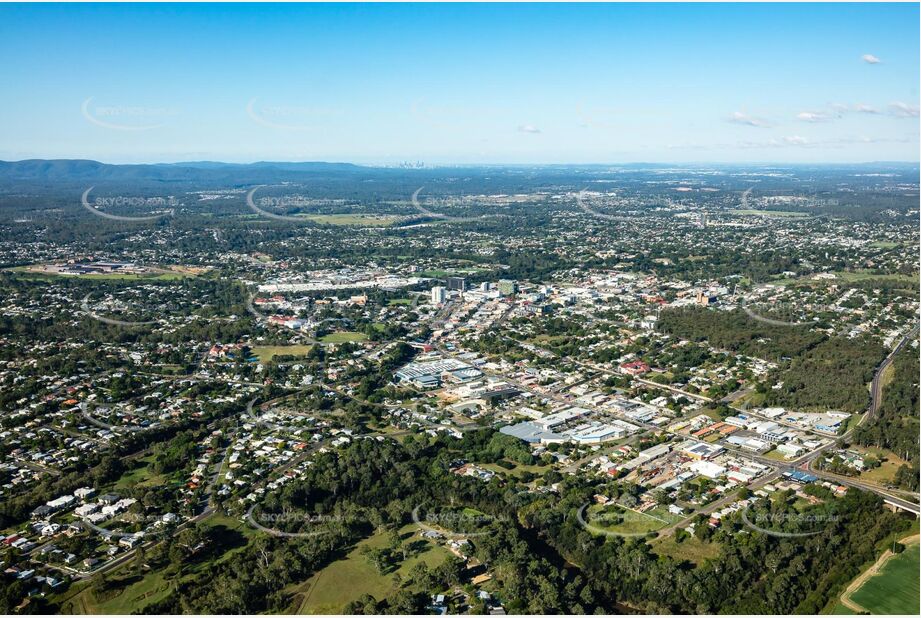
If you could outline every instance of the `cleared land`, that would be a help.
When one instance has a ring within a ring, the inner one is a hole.
[[[892,483],[898,469],[903,465],[911,465],[907,461],[900,458],[891,451],[886,449],[852,446],[851,448],[860,452],[871,455],[882,462],[879,467],[864,472],[860,474],[860,480],[866,481],[874,484],[885,485]]]
[[[260,362],[264,363],[269,362],[274,356],[304,356],[309,353],[312,345],[283,345],[279,346],[254,346],[251,352],[258,357]]]
[[[125,273],[121,272],[105,273],[92,273],[76,275],[59,273],[54,270],[48,270],[49,265],[33,265],[9,268],[8,270],[15,273],[24,278],[66,277],[77,279],[98,280],[107,280],[146,281],[155,280],[159,281],[174,280],[198,276],[204,273],[204,269],[189,267],[151,268],[146,272],[140,273]]]
[[[593,505],[587,509],[585,519],[592,526],[600,530],[616,534],[637,535],[656,531],[669,525],[679,522],[683,518],[670,514],[667,510],[658,507],[644,513],[617,505],[609,506]]]
[[[154,455],[149,455],[132,463],[135,467],[121,476],[114,486],[115,489],[122,489],[134,487],[147,487],[164,485],[170,481],[169,476],[155,473],[152,466],[154,459]]]
[[[401,217],[385,215],[355,214],[331,214],[329,215],[305,215],[304,218],[319,224],[343,226],[389,226],[402,219]]]
[[[366,341],[368,338],[365,334],[352,331],[343,331],[328,334],[320,338],[320,341],[324,343],[340,343]]]
[[[652,542],[652,551],[658,555],[665,555],[678,560],[686,560],[696,565],[702,565],[706,560],[718,558],[720,551],[720,544],[702,541],[693,536],[684,540],[680,543],[676,542],[674,535],[665,536],[658,538]]]
[[[493,463],[477,463],[480,467],[502,475],[509,475],[516,478],[519,478],[528,473],[540,476],[552,468],[552,466],[538,465],[529,465],[506,461],[506,465],[512,465],[509,469],[501,465]]]
[[[405,542],[417,544],[418,550],[391,573],[380,574],[362,553],[363,548],[379,548],[387,546],[388,538],[387,533],[381,532],[361,542],[344,558],[330,564],[305,582],[288,588],[287,592],[294,595],[293,609],[299,614],[331,614],[340,613],[346,604],[366,594],[382,599],[395,591],[394,574],[398,574],[405,579],[414,565],[424,561],[430,568],[439,565],[450,555],[446,549],[419,536],[417,526],[409,525],[400,530]]]
[[[743,209],[737,209],[735,210],[730,210],[731,214],[746,216],[759,216],[779,218],[803,217],[808,216],[808,213],[792,211],[773,211],[765,210]]]

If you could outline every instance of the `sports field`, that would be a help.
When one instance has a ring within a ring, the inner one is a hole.
[[[279,346],[254,346],[251,352],[258,357],[260,362],[264,363],[269,362],[274,356],[304,356],[309,353],[312,346],[308,345],[283,345]]]
[[[903,552],[888,559],[877,574],[868,579],[858,590],[850,595],[850,600],[874,614],[898,614],[919,615],[919,597],[921,590],[919,582],[919,545],[916,541]]]
[[[337,332],[328,334],[319,339],[324,343],[334,343],[357,342],[367,340],[367,336],[361,333],[350,331],[344,331],[342,332]]]

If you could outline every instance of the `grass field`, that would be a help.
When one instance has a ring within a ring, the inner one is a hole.
[[[860,474],[860,479],[873,483],[884,485],[892,482],[896,473],[900,466],[909,464],[891,451],[884,449],[871,448],[852,446],[852,449],[865,454],[869,454],[881,460],[885,459],[878,468],[866,471]]]
[[[515,466],[511,469],[507,469],[497,464],[491,463],[480,463],[478,465],[485,469],[489,470],[501,475],[506,475],[518,478],[527,473],[531,473],[540,476],[552,468],[551,466],[516,464],[508,461]]]
[[[379,600],[387,596],[395,590],[393,575],[398,574],[405,579],[414,565],[422,561],[431,567],[439,566],[450,554],[446,549],[418,536],[418,528],[411,524],[400,531],[405,540],[414,535],[414,543],[419,543],[420,551],[407,559],[392,573],[381,575],[360,552],[365,547],[385,547],[388,541],[386,533],[380,533],[362,541],[342,559],[332,563],[303,583],[288,588],[287,592],[294,595],[293,610],[298,614],[339,614],[346,604],[368,593]]]
[[[919,544],[915,543],[907,548],[903,553],[894,556],[888,560],[879,573],[872,577],[851,595],[851,600],[875,614],[898,614],[919,615],[919,597],[921,590],[919,583]]]
[[[665,555],[678,560],[686,560],[696,565],[702,565],[706,559],[716,559],[720,553],[720,546],[718,542],[713,543],[702,541],[693,536],[686,539],[681,543],[676,542],[674,535],[652,541],[652,551],[658,555]]]
[[[80,275],[65,275],[50,271],[37,270],[41,265],[13,267],[8,270],[23,278],[40,279],[44,278],[67,277],[75,279],[99,281],[115,280],[128,281],[148,281],[155,280],[160,281],[177,280],[190,277],[195,277],[203,273],[203,270],[191,267],[174,267],[167,269],[153,269],[149,272],[137,274],[127,273],[86,274]]]
[[[126,473],[122,475],[114,485],[115,489],[121,489],[133,487],[148,487],[166,484],[169,480],[167,476],[160,474],[155,474],[151,466],[153,459],[153,455],[149,455],[135,461],[132,465],[136,466]]]
[[[318,224],[344,226],[388,226],[400,220],[402,217],[387,215],[355,214],[333,214],[329,215],[306,215],[303,217]]]
[[[789,211],[756,210],[753,209],[738,209],[734,210],[729,210],[731,214],[746,216],[762,216],[774,218],[781,218],[804,217],[809,215],[803,212]]]
[[[895,248],[900,246],[900,243],[895,242],[891,241],[877,241],[870,244],[869,246],[873,248],[886,249],[890,249]]]
[[[388,302],[388,306],[407,305],[411,305],[414,299],[408,298],[399,298],[397,299],[390,299]]]
[[[847,282],[853,282],[873,280],[889,280],[900,283],[910,284],[914,286],[918,284],[918,276],[899,274],[876,274],[871,271],[860,270],[854,271],[834,271],[837,280],[841,280]]]
[[[365,334],[351,331],[344,331],[327,334],[319,340],[324,343],[340,343],[366,341],[368,338]]]
[[[654,512],[643,513],[618,506],[610,506],[592,505],[586,511],[585,518],[588,523],[598,529],[619,534],[634,535],[643,534],[661,529],[681,519],[668,513],[665,509],[653,509]]]
[[[817,287],[852,283],[871,282],[896,286],[905,286],[906,292],[916,296],[919,283],[918,275],[910,275],[894,273],[890,274],[877,274],[871,271],[863,270],[853,271],[833,271],[835,279],[814,279],[812,274],[800,278],[780,279],[772,282],[776,285],[802,287]]]
[[[282,346],[254,346],[251,352],[258,357],[260,362],[265,363],[269,362],[275,356],[283,356],[287,355],[294,356],[304,356],[309,353],[312,345],[286,345]]]

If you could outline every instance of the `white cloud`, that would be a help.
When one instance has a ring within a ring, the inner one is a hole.
[[[796,135],[792,136],[788,136],[783,138],[784,143],[789,145],[796,146],[803,146],[809,144],[809,142],[806,138]]]
[[[880,113],[879,110],[871,106],[867,105],[861,103],[854,106],[854,110],[861,113],[878,114]]]
[[[534,126],[529,124],[518,125],[518,132],[529,133],[534,134],[541,133],[541,130]]]
[[[878,64],[882,61],[874,55],[870,54],[865,54],[861,57],[864,62],[871,64]]]
[[[768,128],[772,125],[765,120],[760,118],[750,116],[740,111],[735,111],[727,120],[730,122],[743,125],[761,128]]]
[[[816,123],[829,121],[832,117],[830,115],[823,112],[815,112],[803,111],[796,115],[797,119],[805,122]]]
[[[919,117],[919,107],[910,105],[903,102],[898,101],[890,104],[889,107],[890,112],[893,116],[904,118]]]

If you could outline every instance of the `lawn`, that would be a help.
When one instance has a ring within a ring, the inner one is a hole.
[[[380,600],[395,591],[393,575],[398,573],[404,580],[414,565],[424,561],[430,568],[439,565],[450,555],[446,549],[420,537],[416,526],[410,524],[399,531],[405,540],[413,537],[415,543],[424,544],[424,549],[405,560],[395,572],[381,575],[360,552],[365,547],[384,547],[388,541],[387,534],[382,532],[362,541],[342,559],[332,563],[303,583],[289,587],[286,591],[295,596],[291,609],[298,614],[340,614],[345,605],[367,593]]]
[[[310,345],[283,345],[279,346],[253,346],[252,353],[258,357],[261,363],[266,363],[276,356],[304,356],[308,354],[312,346]]]
[[[388,306],[407,305],[411,305],[414,299],[408,298],[399,298],[397,299],[390,299],[388,302]]]
[[[872,577],[851,596],[851,600],[875,614],[898,614],[919,615],[919,597],[921,590],[919,583],[919,545],[915,543],[907,548],[904,552],[889,559],[882,568],[880,572]]]
[[[324,343],[340,343],[366,341],[368,338],[365,334],[352,331],[344,331],[327,334],[319,340]]]

